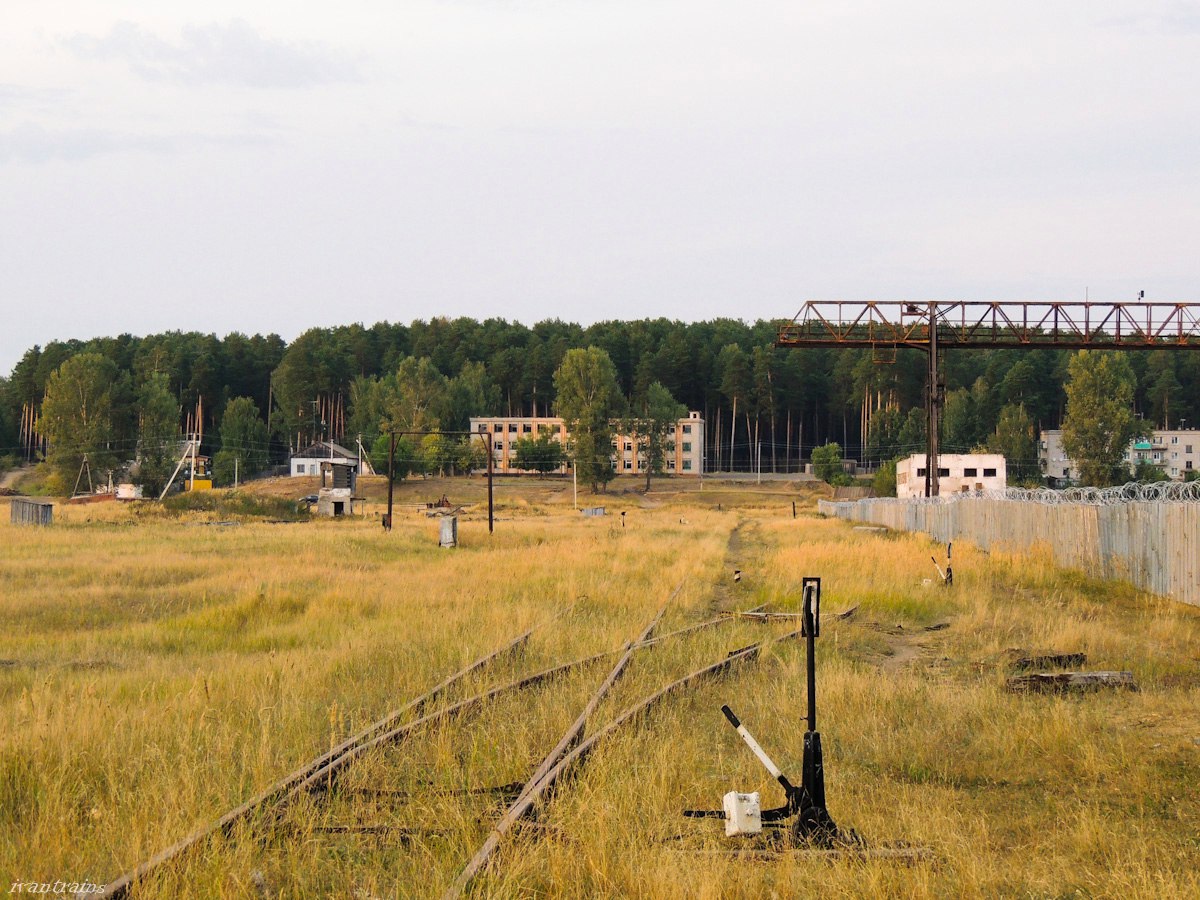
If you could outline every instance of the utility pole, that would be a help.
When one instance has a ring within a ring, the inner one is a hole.
[[[385,531],[390,531],[392,527],[393,507],[394,463],[396,440],[396,434],[392,432],[389,436],[388,470],[387,475],[388,479],[387,510],[383,525]]]
[[[935,497],[939,495],[939,441],[940,411],[943,400],[942,388],[939,383],[937,325],[937,304],[931,302],[929,306],[928,375],[927,444],[925,492],[925,497]]]

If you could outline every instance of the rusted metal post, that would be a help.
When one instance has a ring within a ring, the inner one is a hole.
[[[487,476],[488,486],[487,490],[488,500],[488,520],[489,534],[494,533],[494,507],[493,488],[494,458],[491,443],[489,437],[487,449]]]
[[[390,433],[389,438],[387,511],[384,523],[384,529],[389,532],[392,528],[393,516],[393,500],[395,451],[396,443],[396,437],[395,433]]]

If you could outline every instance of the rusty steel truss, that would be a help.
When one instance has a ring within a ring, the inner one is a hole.
[[[1149,349],[1200,349],[1200,304],[1172,303],[966,301],[808,301],[791,322],[780,326],[776,346],[785,348],[814,347],[869,348],[883,361],[894,361],[897,348],[915,348],[927,352],[927,447],[925,473],[925,496],[939,496],[939,429],[945,389],[939,370],[939,353],[944,348],[1092,349],[1140,350]]]
[[[935,344],[943,348],[1148,349],[1170,347],[1200,348],[1200,303],[952,301],[808,301],[792,321],[779,327],[777,347],[813,346],[890,348],[905,347],[928,349],[930,342],[930,320],[937,319]]]

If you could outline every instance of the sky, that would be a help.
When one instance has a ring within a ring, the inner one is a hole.
[[[667,0],[344,0],[340,4],[154,0],[4,0],[0,14],[0,373],[8,372],[27,348],[58,339],[177,330],[275,332],[290,340],[309,327],[450,316],[539,320],[786,318],[814,299],[1104,300],[1200,301],[1200,2],[1008,2],[1004,4]]]

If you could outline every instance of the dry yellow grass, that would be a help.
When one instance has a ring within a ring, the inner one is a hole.
[[[796,608],[801,575],[822,576],[826,612],[860,605],[855,620],[828,624],[819,643],[821,716],[831,813],[875,846],[902,840],[934,848],[937,862],[909,867],[881,861],[818,862],[793,853],[763,862],[730,858],[719,822],[682,819],[684,807],[718,807],[726,790],[761,790],[766,804],[782,803],[781,793],[720,717],[719,704],[729,701],[786,771],[799,776],[804,699],[803,656],[799,642],[775,646],[757,663],[666,702],[640,724],[604,744],[530,827],[519,829],[474,888],[482,896],[1179,896],[1200,895],[1200,657],[1200,611],[1056,570],[1042,559],[990,556],[956,544],[954,589],[928,588],[930,543],[918,535],[868,535],[806,513],[793,521],[787,489],[617,494],[594,500],[628,516],[586,520],[572,513],[569,484],[505,483],[497,488],[499,524],[490,539],[478,504],[462,521],[460,549],[438,550],[436,528],[414,505],[442,494],[477,504],[482,481],[405,485],[395,531],[385,535],[374,520],[205,525],[217,515],[166,516],[113,505],[59,508],[51,529],[18,529],[0,520],[0,618],[7,634],[0,676],[1,871],[13,881],[108,880],[531,625],[540,625],[526,651],[461,684],[454,698],[629,640],[682,581],[662,627],[669,631],[723,608]],[[277,823],[254,822],[164,870],[137,892],[142,896],[437,896],[504,810],[498,798],[453,792],[525,780],[612,665],[602,662],[538,690],[518,694],[354,765],[328,803],[299,802]],[[675,677],[789,627],[738,621],[641,651],[589,730]],[[1090,667],[1132,670],[1143,690],[1075,698],[1012,695],[1003,690],[1005,651],[1011,648],[1087,651]],[[376,828],[367,834],[329,833],[329,826]],[[727,575],[735,563],[746,575],[736,587]]]

